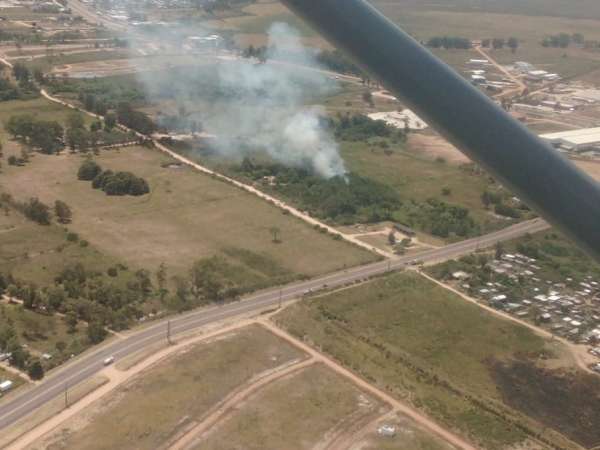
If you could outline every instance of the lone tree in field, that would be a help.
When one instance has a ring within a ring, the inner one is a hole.
[[[501,259],[504,253],[505,253],[503,244],[501,242],[497,242],[495,246],[495,259],[499,260],[500,259]]]
[[[279,227],[271,227],[269,231],[271,232],[272,236],[272,242],[275,243],[280,243],[281,241],[280,239],[281,231]]]
[[[55,214],[59,223],[64,224],[70,223],[72,218],[72,213],[69,206],[64,202],[60,200],[56,200],[54,207]]]
[[[396,236],[394,231],[390,231],[390,232],[388,235],[388,243],[393,246],[397,243],[397,241]]]
[[[162,303],[168,293],[167,284],[167,270],[166,266],[164,262],[162,262],[159,267],[155,275],[157,283],[159,297]]]
[[[41,380],[44,376],[44,370],[42,366],[40,361],[36,359],[29,365],[28,369],[28,373],[29,377],[33,380]]]

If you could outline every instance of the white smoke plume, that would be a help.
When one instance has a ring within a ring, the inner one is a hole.
[[[334,138],[324,124],[325,113],[320,106],[306,106],[313,99],[325,96],[335,91],[337,83],[319,69],[313,54],[304,47],[297,32],[286,24],[276,23],[269,29],[268,62],[263,64],[253,60],[231,60],[218,62],[216,82],[221,92],[231,93],[227,102],[223,102],[201,115],[205,131],[217,136],[214,148],[219,154],[231,158],[241,158],[265,151],[274,161],[290,167],[306,168],[323,177],[343,176],[346,172],[345,165]],[[147,85],[152,85],[154,79],[148,72],[140,71],[140,77]],[[186,86],[178,87],[181,97],[194,98],[194,92],[186,93]]]

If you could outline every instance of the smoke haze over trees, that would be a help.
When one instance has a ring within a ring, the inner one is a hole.
[[[336,83],[320,71],[306,70],[304,66],[318,67],[314,54],[303,47],[297,33],[285,24],[275,24],[270,28],[266,60],[274,59],[279,62],[264,64],[252,59],[244,60],[223,60],[216,64],[215,80],[204,79],[206,68],[187,67],[169,81],[155,72],[140,70],[138,77],[143,82],[149,99],[164,97],[167,93],[181,105],[195,98],[210,101],[210,97],[198,97],[204,93],[214,97],[215,103],[201,113],[202,129],[216,136],[215,150],[224,156],[241,160],[258,152],[266,152],[274,161],[289,167],[308,169],[322,177],[328,178],[346,174],[346,169],[333,136],[328,129],[324,111],[320,107],[306,106],[310,99],[327,95],[336,91]]]

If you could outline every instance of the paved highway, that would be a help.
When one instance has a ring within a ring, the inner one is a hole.
[[[293,283],[279,288],[274,288],[253,294],[233,303],[205,308],[170,318],[172,335],[193,330],[208,324],[247,313],[257,313],[278,306],[279,302],[295,299],[310,291],[342,286],[393,270],[400,270],[411,265],[441,261],[461,256],[486,247],[530,233],[541,231],[549,227],[544,221],[537,219],[518,224],[503,230],[481,237],[460,242],[414,255],[379,262],[338,272],[311,280]],[[166,339],[167,324],[168,318],[147,327],[133,332],[123,339],[112,341],[55,370],[40,384],[12,399],[0,404],[0,430],[10,425],[64,392],[65,386],[73,386],[97,374],[103,367],[103,360],[112,355],[117,361],[138,351]]]

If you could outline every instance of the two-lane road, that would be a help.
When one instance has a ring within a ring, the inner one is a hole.
[[[257,313],[277,306],[281,300],[283,302],[300,297],[308,291],[316,291],[328,287],[332,288],[342,286],[393,270],[399,270],[414,264],[428,263],[452,259],[495,244],[504,241],[549,228],[546,223],[539,219],[521,223],[500,231],[485,236],[456,243],[437,249],[428,250],[418,254],[375,263],[338,272],[311,280],[298,282],[278,288],[274,288],[253,294],[237,302],[206,308],[170,318],[172,335],[196,329],[205,325],[246,313]],[[40,384],[7,402],[0,404],[0,430],[10,425],[64,392],[65,386],[72,386],[91,377],[103,369],[103,360],[109,356],[114,356],[118,360],[166,339],[168,318],[133,333],[123,339],[113,341],[55,370]]]

